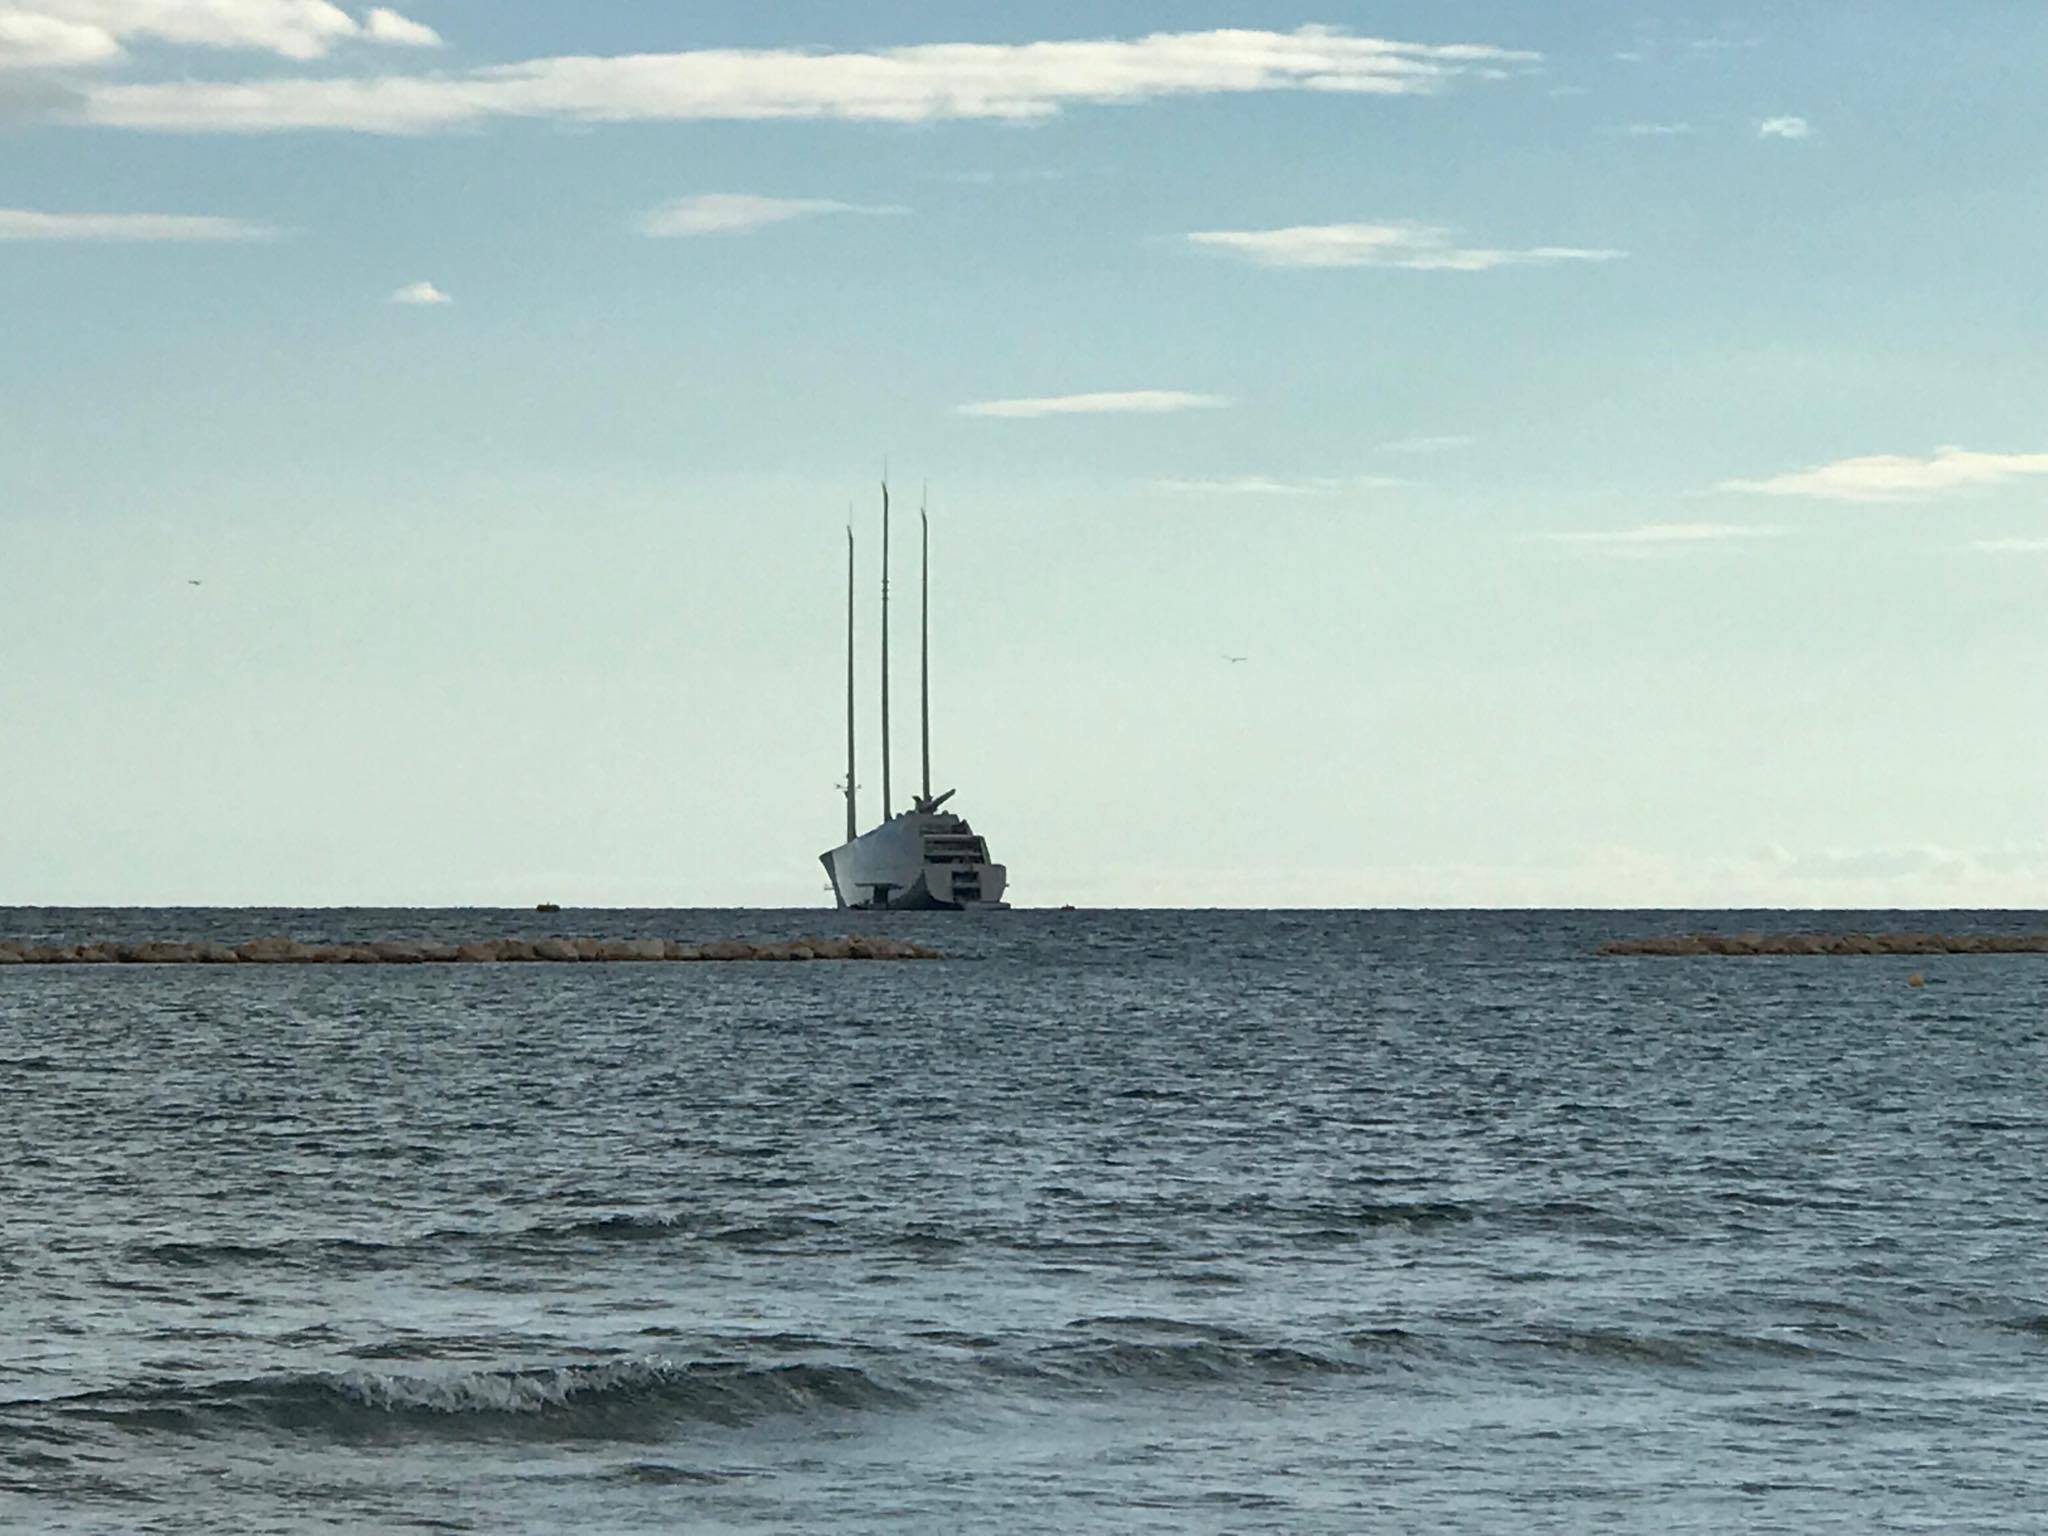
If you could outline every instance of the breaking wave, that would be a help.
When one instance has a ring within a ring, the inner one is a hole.
[[[854,1366],[822,1363],[751,1365],[736,1362],[646,1360],[529,1370],[479,1371],[441,1377],[367,1372],[271,1375],[197,1385],[118,1389],[57,1399],[33,1405],[67,1419],[91,1419],[128,1432],[202,1435],[258,1428],[295,1435],[365,1443],[419,1437],[637,1440],[661,1438],[679,1424],[740,1427],[776,1417],[893,1409],[915,1401],[910,1388],[889,1384]]]

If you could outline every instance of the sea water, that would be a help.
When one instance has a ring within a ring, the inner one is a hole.
[[[551,932],[712,938],[869,929],[932,941],[954,958],[931,964],[0,968],[0,1530],[65,1532],[1279,1531],[2014,1531],[2048,1523],[2048,961],[2039,956],[1703,960],[1599,958],[1610,935],[1787,921],[1714,914],[1049,913],[843,919],[824,913],[12,912],[0,932],[33,938],[480,937]],[[1814,916],[1815,926],[2030,929],[2037,916]]]

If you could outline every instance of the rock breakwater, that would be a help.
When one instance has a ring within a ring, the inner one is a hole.
[[[1778,934],[1747,933],[1732,935],[1709,933],[1611,940],[1601,945],[1601,954],[1629,956],[1849,956],[2048,953],[2048,934],[1980,934],[1823,932]]]
[[[113,941],[44,945],[0,939],[0,966],[87,964],[397,964],[771,962],[838,960],[928,960],[944,958],[938,950],[900,939],[855,936],[759,942],[733,940],[696,944],[656,938],[619,939],[599,938],[492,939],[454,943],[407,940],[363,942],[311,942],[268,936],[232,946],[215,942],[157,941]]]

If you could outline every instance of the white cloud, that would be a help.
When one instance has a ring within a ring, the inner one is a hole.
[[[551,57],[457,74],[102,85],[90,95],[86,116],[96,123],[145,129],[251,131],[318,128],[418,134],[502,117],[608,122],[663,120],[839,119],[907,123],[952,119],[1041,120],[1079,103],[1130,104],[1171,97],[1289,90],[1389,94],[1429,94],[1457,79],[1536,62],[1535,54],[1477,45],[1433,46],[1352,35],[1326,26],[1287,32],[1233,29],[1116,39],[995,44],[929,44],[865,52],[820,53],[789,49],[729,49],[606,57]]]
[[[1718,541],[1777,537],[1784,531],[1773,526],[1695,522],[1651,524],[1620,530],[1553,533],[1543,536],[1552,542],[1617,546],[1645,546],[1678,545]]]
[[[1406,483],[1394,478],[1362,475],[1345,477],[1278,478],[1262,476],[1246,476],[1211,479],[1167,478],[1148,482],[1154,489],[1175,494],[1241,496],[1324,496],[1351,490],[1385,489]]]
[[[1800,140],[1810,137],[1811,127],[1807,119],[1797,116],[1781,116],[1767,119],[1758,124],[1757,133],[1760,138],[1773,138],[1789,140]]]
[[[262,241],[276,237],[276,229],[238,219],[195,215],[56,213],[0,208],[0,241],[85,241],[125,243]]]
[[[826,199],[800,199],[734,194],[708,194],[683,198],[648,213],[641,222],[643,233],[659,237],[689,236],[744,232],[805,217],[832,214],[896,215],[909,211],[899,206],[861,205]]]
[[[1628,125],[1626,131],[1630,136],[1645,137],[1669,137],[1689,135],[1693,132],[1692,125],[1684,122],[1639,122]]]
[[[1378,451],[1389,453],[1421,455],[1450,451],[1471,446],[1478,440],[1470,435],[1436,435],[1414,437],[1384,442],[1378,445]]]
[[[396,304],[418,306],[444,305],[452,302],[451,297],[429,281],[422,280],[402,286],[391,294],[389,301]]]
[[[370,40],[397,46],[422,47],[440,47],[444,41],[433,28],[405,17],[387,8],[371,9],[365,19],[363,33]]]
[[[301,60],[320,58],[338,43],[360,40],[418,46],[440,41],[433,30],[386,8],[375,8],[363,22],[329,0],[12,0],[0,9],[0,63],[79,64],[114,58],[131,39],[189,46],[252,49]]]
[[[1985,552],[2020,553],[2048,553],[2048,537],[1999,537],[1975,540],[1969,545],[1973,549]]]
[[[117,39],[105,29],[42,13],[8,9],[0,11],[0,69],[78,66],[115,58],[122,52]]]
[[[958,415],[1024,419],[1067,414],[1153,414],[1222,407],[1229,403],[1224,397],[1171,390],[1142,390],[1000,400],[967,404],[956,408]]]
[[[1860,502],[1919,501],[1945,492],[1996,485],[2020,476],[2048,474],[2048,453],[1985,453],[1944,446],[1925,459],[1899,455],[1874,455],[1850,458],[1813,468],[1757,480],[1740,479],[1723,482],[1717,489]]]
[[[1328,268],[1370,266],[1430,270],[1481,271],[1505,266],[1615,260],[1627,254],[1617,250],[1547,247],[1513,250],[1456,247],[1447,230],[1434,226],[1397,222],[1377,224],[1306,225],[1266,230],[1195,232],[1185,237],[1192,243],[1238,255],[1264,266]]]

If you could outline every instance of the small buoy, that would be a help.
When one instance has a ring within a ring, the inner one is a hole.
[[[1925,985],[1925,975],[1917,971],[1910,974],[1907,979],[1907,986],[1915,988],[1919,988]]]

